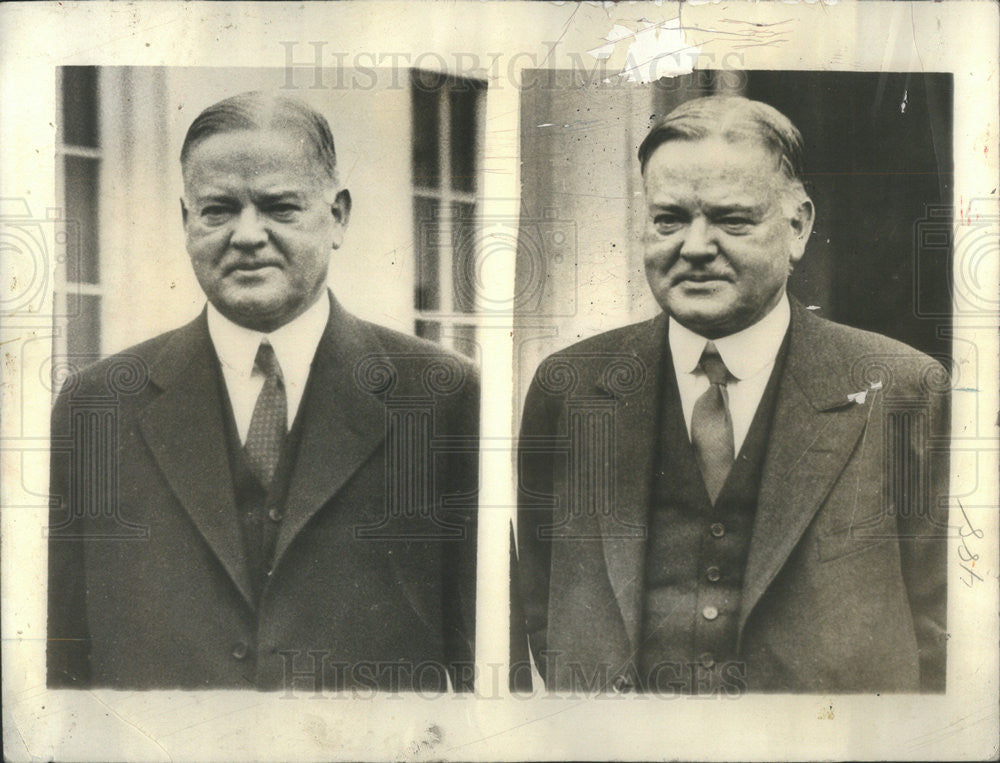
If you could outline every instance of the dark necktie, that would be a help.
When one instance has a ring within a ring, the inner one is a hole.
[[[259,346],[253,367],[264,376],[265,380],[255,405],[245,445],[245,451],[252,470],[263,488],[269,489],[277,466],[286,432],[287,420],[287,405],[284,384],[280,366],[271,345],[265,338]]]
[[[734,437],[726,387],[730,375],[713,342],[707,342],[698,366],[709,378],[710,386],[696,401],[692,417],[692,440],[701,470],[711,501],[715,503],[734,461]]]

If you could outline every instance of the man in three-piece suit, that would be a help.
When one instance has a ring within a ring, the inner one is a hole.
[[[346,312],[326,287],[329,257],[343,243],[351,197],[337,182],[333,137],[325,118],[296,100],[248,92],[208,107],[190,126],[180,155],[185,191],[181,204],[188,252],[209,305],[194,321],[69,376],[54,407],[52,428],[52,513],[49,536],[48,683],[52,687],[327,689],[471,689],[474,640],[478,381],[469,363],[430,343],[359,320]]]
[[[686,102],[654,126],[639,149],[647,213],[644,240],[646,277],[663,313],[649,321],[601,334],[551,356],[540,365],[525,402],[519,452],[518,574],[532,656],[549,688],[687,693],[943,691],[945,670],[947,439],[947,375],[936,361],[897,341],[825,320],[786,295],[787,276],[804,253],[815,211],[802,182],[800,134],[787,118],[769,106],[742,98],[715,96]]]

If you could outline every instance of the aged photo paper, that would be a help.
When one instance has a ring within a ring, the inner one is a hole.
[[[0,555],[4,754],[9,760],[599,760],[995,759],[1000,753],[1000,535],[998,477],[1000,254],[998,8],[989,2],[547,3],[461,1],[449,3],[8,3],[0,7],[0,241],[0,462]]]

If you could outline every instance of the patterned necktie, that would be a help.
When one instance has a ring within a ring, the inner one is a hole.
[[[710,387],[696,400],[692,417],[692,440],[701,470],[711,501],[715,503],[734,461],[734,437],[726,387],[730,375],[714,344],[707,342],[698,366],[709,379]]]
[[[280,366],[273,349],[267,340],[263,338],[256,355],[254,369],[264,376],[265,380],[254,409],[245,445],[245,450],[252,470],[263,488],[269,489],[277,466],[286,432],[287,422],[287,405],[284,384]]]

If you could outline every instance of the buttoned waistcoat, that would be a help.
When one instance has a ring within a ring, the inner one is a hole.
[[[344,311],[331,296],[331,316],[312,365],[296,460],[289,479],[283,517],[262,589],[256,597],[237,512],[226,444],[223,391],[204,313],[191,323],[103,361],[68,378],[53,410],[49,558],[48,681],[51,686],[137,688],[238,688],[322,690],[354,686],[388,689],[471,687],[474,637],[478,403],[478,381],[470,363],[435,345],[361,321]]]
[[[780,377],[740,595],[736,653],[746,675],[740,691],[846,692],[939,691],[944,689],[949,381],[940,363],[896,341],[819,318],[793,300],[787,357]],[[532,653],[549,687],[593,690],[633,688],[640,633],[657,417],[656,406],[667,328],[665,315],[600,335],[553,355],[541,364],[525,400],[519,445],[518,584]]]

